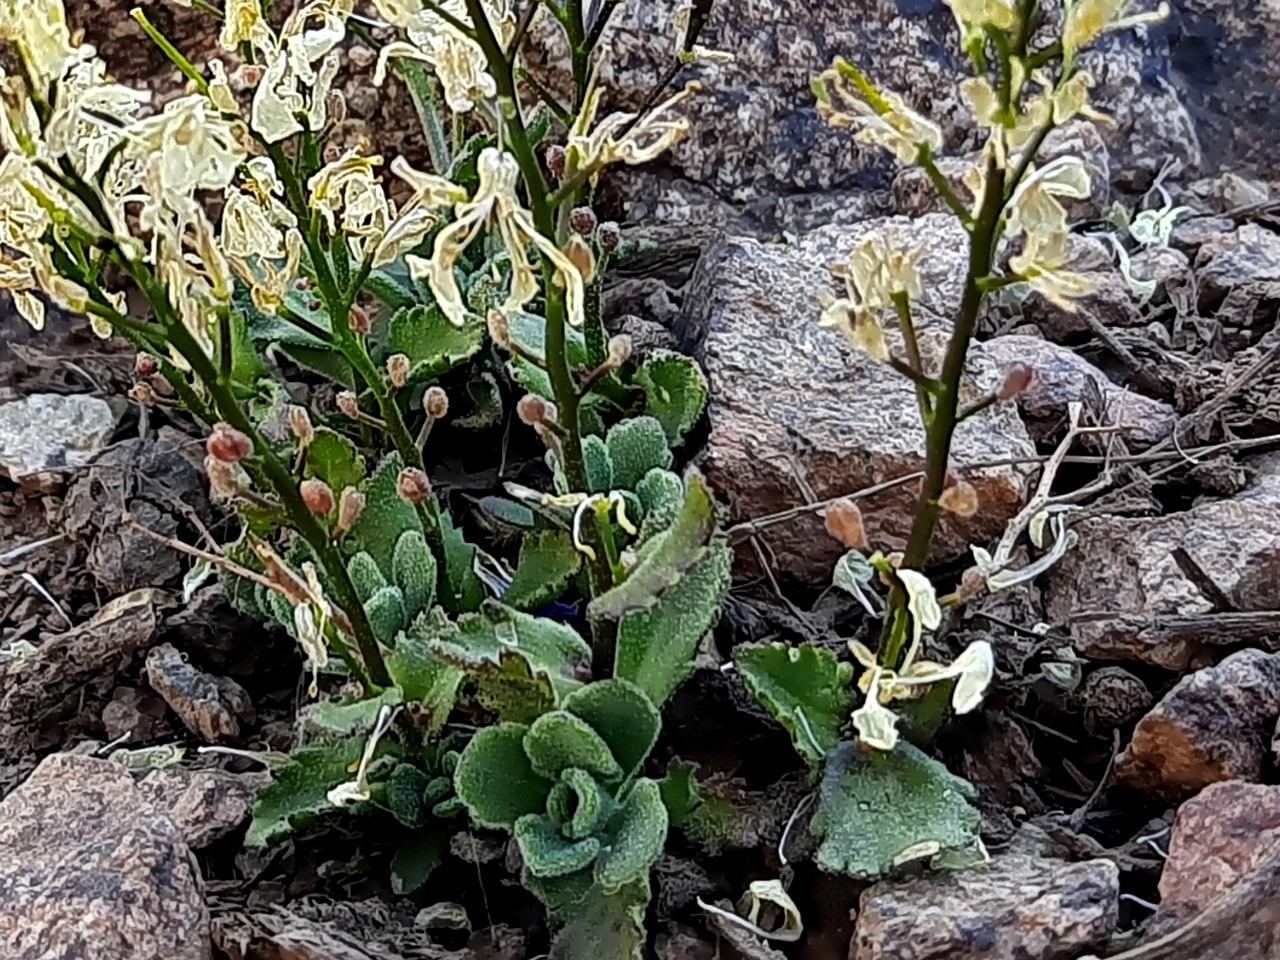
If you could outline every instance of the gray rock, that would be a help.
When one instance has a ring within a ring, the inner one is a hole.
[[[1200,286],[1200,308],[1207,313],[1232,306],[1235,302],[1263,298],[1280,298],[1280,236],[1258,224],[1245,223],[1232,233],[1213,238],[1200,247],[1196,261],[1196,276]]]
[[[870,231],[891,227],[900,247],[923,247],[922,273],[926,295],[916,312],[926,368],[937,369],[964,275],[967,234],[948,214],[920,217],[870,221],[851,228],[821,228],[782,246],[729,238],[705,256],[686,295],[686,308],[676,325],[677,338],[701,358],[711,383],[710,436],[704,467],[707,476],[738,521],[755,519],[806,503],[806,485],[818,499],[842,495],[920,470],[923,462],[923,433],[912,385],[888,367],[853,349],[838,333],[818,327],[821,292],[837,290],[826,265],[846,259],[855,241]],[[997,536],[1025,500],[1029,471],[1011,466],[979,467],[984,462],[1032,455],[1034,448],[1013,408],[997,407],[964,423],[957,433],[952,458],[954,470],[976,488],[982,507],[973,518],[944,517],[934,551],[938,559],[956,558],[969,544]],[[762,537],[781,576],[814,583],[827,582],[842,547],[823,532],[821,520],[811,514],[771,527]],[[860,502],[870,543],[886,550],[901,548],[910,527],[917,490],[903,484]],[[977,343],[971,351],[967,401],[998,387],[1004,372]]]
[[[163,643],[150,650],[146,660],[147,679],[153,689],[161,695],[190,731],[207,743],[216,743],[240,737],[240,719],[250,723],[254,717],[254,708],[247,692],[234,681],[224,677],[213,677],[196,668],[171,644]]]
[[[1118,784],[1153,792],[1172,800],[1187,796],[1212,783],[1234,779],[1260,781],[1269,757],[1271,740],[1280,712],[1280,656],[1251,648],[1228,656],[1219,664],[1185,676],[1137,725],[1130,743],[1118,757],[1114,768]]]
[[[1104,666],[1088,672],[1074,698],[1081,706],[1086,729],[1092,734],[1096,735],[1112,729],[1125,727],[1148,711],[1154,703],[1154,698],[1144,682],[1131,672],[1116,666]]]
[[[1182,291],[1191,284],[1192,275],[1189,257],[1183,251],[1171,247],[1143,249],[1132,254],[1130,261],[1130,273],[1137,281],[1154,281],[1157,285],[1149,303],[1160,306],[1182,295]]]
[[[238,774],[219,769],[192,769],[180,766],[169,766],[154,770],[138,783],[138,789],[157,809],[167,815],[180,830],[188,847],[194,850],[200,850],[233,833],[249,821],[259,791],[272,781],[270,775],[262,771]]]
[[[1169,436],[1177,419],[1174,409],[1163,402],[1132,392],[1110,381],[1103,372],[1068,348],[1038,338],[1011,335],[994,338],[983,344],[984,351],[997,366],[1007,367],[1016,362],[1028,364],[1035,369],[1035,377],[1030,387],[1017,397],[1017,406],[1031,436],[1038,442],[1046,441],[1066,420],[1068,404],[1085,401],[1092,387],[1102,396],[1106,421],[1122,428],[1125,440],[1132,448],[1141,449],[1155,444]]]
[[[124,769],[108,761],[63,754],[46,758],[32,776],[0,804],[0,911],[0,928],[5,934],[6,960],[43,960],[76,957],[128,960],[211,960],[209,922],[199,870],[175,823],[151,805]]]
[[[0,474],[44,489],[58,482],[47,473],[83,466],[106,445],[115,429],[117,417],[106,400],[87,395],[34,394],[0,406]]]
[[[1084,951],[1106,943],[1116,927],[1120,871],[1111,860],[1093,860],[1077,863],[1015,855],[994,858],[987,868],[900,882],[880,882],[862,893],[855,934],[849,952],[850,960],[1070,960]]]
[[[1175,226],[1170,237],[1170,246],[1185,253],[1193,258],[1203,244],[1209,243],[1235,231],[1237,223],[1229,218],[1210,216],[1196,216],[1180,222]]]

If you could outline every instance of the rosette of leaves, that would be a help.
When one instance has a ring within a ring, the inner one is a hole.
[[[663,851],[669,819],[658,782],[638,775],[660,732],[658,709],[640,687],[618,678],[586,685],[566,696],[560,706],[527,724],[503,723],[478,731],[462,754],[454,777],[456,791],[477,825],[511,831],[523,855],[523,883],[544,903],[557,930],[553,954],[575,957],[639,957],[644,940],[643,913],[649,898],[648,873]]]

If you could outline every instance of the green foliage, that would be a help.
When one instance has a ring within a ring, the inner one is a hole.
[[[522,540],[518,564],[507,590],[503,596],[504,603],[518,610],[537,610],[557,599],[582,567],[583,556],[573,545],[571,535],[565,530],[538,530],[526,534]]]
[[[456,528],[448,514],[441,513],[441,534],[444,546],[444,566],[451,586],[453,601],[449,608],[451,613],[477,610],[486,596],[484,585],[474,571],[476,547],[466,541],[461,531]]]
[[[976,795],[971,785],[910,744],[900,742],[892,751],[861,751],[852,743],[841,744],[829,757],[810,829],[822,842],[815,860],[822,869],[860,879],[877,879],[913,859],[928,858],[954,865],[981,863],[985,858],[978,832],[981,817],[968,801]]]
[[[589,887],[581,899],[555,914],[553,918],[564,921],[551,944],[549,960],[582,960],[586,958],[607,958],[619,960],[640,960],[646,938],[643,924],[645,911],[650,898],[649,884],[647,878],[610,893],[597,886]]]
[[[324,426],[315,427],[315,434],[307,448],[305,463],[305,475],[323,480],[332,490],[336,499],[346,487],[358,487],[365,476],[366,468],[365,461],[351,441],[342,435]]]
[[[391,883],[393,893],[399,896],[411,894],[422,886],[442,863],[448,849],[451,833],[442,823],[436,822],[422,829],[415,830],[398,838],[395,853],[391,865]]]
[[[638,539],[639,544],[646,543],[655,534],[670,527],[678,516],[684,502],[684,485],[679,476],[669,470],[655,469],[648,472],[635,488],[645,513]]]
[[[373,697],[349,700],[327,699],[306,706],[300,713],[300,724],[304,732],[312,737],[326,740],[367,735],[373,728],[380,711],[385,706],[395,707],[403,702],[403,693],[399,687],[392,687]]]
[[[481,323],[469,323],[459,327],[453,325],[436,306],[414,305],[397,310],[390,318],[387,341],[387,353],[402,353],[411,360],[410,381],[417,382],[436,377],[451,370],[475,355],[485,343],[485,329]]]
[[[672,464],[673,458],[663,426],[657,419],[648,415],[622,421],[609,429],[605,442],[612,471],[612,484],[614,488],[633,489],[653,469],[668,469]]]
[[[381,642],[389,646],[393,646],[398,636],[408,624],[403,595],[398,587],[386,586],[377,590],[364,604],[364,608],[375,635]]]
[[[594,434],[583,438],[583,455],[589,493],[607,493],[615,488],[613,464],[604,440]]]
[[[556,780],[565,769],[578,767],[605,781],[619,781],[623,775],[623,769],[613,755],[609,745],[597,731],[585,720],[565,711],[552,711],[538,718],[530,727],[523,745],[536,772],[550,780]]]
[[[374,594],[389,585],[377,563],[369,553],[362,551],[347,559],[347,572],[361,602],[367,604]]]
[[[706,376],[695,361],[684,355],[664,350],[655,350],[647,358],[636,375],[636,383],[645,391],[645,413],[660,422],[669,444],[673,447],[680,446],[691,428],[696,424],[705,409],[709,394]]]
[[[351,778],[350,767],[359,761],[364,743],[360,738],[348,738],[328,744],[295,751],[284,766],[275,772],[273,781],[260,792],[255,804],[253,818],[245,842],[248,847],[265,847],[286,838],[296,828],[304,827],[320,816],[334,810],[327,797],[328,791]]]
[[[411,620],[420,614],[426,612],[435,603],[437,572],[437,563],[421,532],[417,530],[408,530],[401,535],[395,546],[392,561],[392,579],[401,592],[407,617]]]
[[[564,699],[563,709],[585,721],[606,743],[613,758],[617,761],[624,777],[632,777],[637,773],[656,743],[661,724],[658,709],[640,688],[622,679],[600,681],[581,687]]]
[[[674,758],[668,765],[666,775],[659,783],[659,787],[662,800],[667,809],[670,825],[679,828],[684,827],[702,802],[702,797],[695,774],[697,769],[697,764]]]
[[[400,763],[393,770],[386,782],[385,797],[387,808],[402,825],[412,828],[422,827],[427,821],[429,809],[424,795],[430,782],[428,775],[416,765],[409,763]]]
[[[841,730],[854,706],[854,698],[850,687],[853,671],[852,664],[838,661],[830,650],[809,645],[793,647],[780,643],[737,646],[734,656],[736,668],[748,690],[790,733],[798,753],[812,766],[821,764],[829,752],[839,744]]]
[[[426,626],[426,616],[418,618],[401,638],[387,660],[387,668],[393,682],[402,690],[405,700],[415,705],[420,727],[428,737],[442,729],[455,704],[459,689],[466,675],[461,669],[436,657],[430,650],[431,632]]]
[[[517,820],[526,815],[541,813],[545,808],[552,783],[536,771],[523,745],[530,727],[522,724],[503,723],[477,732],[461,756],[454,776],[455,788],[474,821],[481,827],[513,829]]]
[[[397,454],[389,454],[364,486],[366,504],[357,521],[343,540],[344,549],[351,555],[363,550],[370,555],[380,571],[392,571],[394,550],[401,536],[407,531],[423,532],[415,508],[397,494],[397,481],[404,464]]]

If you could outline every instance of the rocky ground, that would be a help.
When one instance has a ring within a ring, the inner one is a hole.
[[[945,730],[939,746],[950,767],[979,787],[988,870],[860,885],[818,874],[793,850],[793,894],[805,917],[806,939],[784,950],[741,943],[704,919],[695,901],[737,896],[749,878],[778,875],[778,841],[803,792],[784,736],[752,706],[731,673],[701,670],[666,711],[668,747],[721,773],[718,787],[760,814],[714,858],[676,849],[655,874],[654,945],[661,959],[728,957],[881,960],[1077,960],[1091,955],[1173,960],[1280,959],[1280,170],[1275,161],[1280,12],[1211,0],[1175,0],[1172,20],[1142,41],[1116,36],[1090,62],[1113,125],[1060,130],[1048,151],[1084,155],[1097,176],[1095,195],[1075,208],[1081,264],[1100,282],[1074,315],[1038,298],[992,304],[972,360],[974,386],[990,386],[1015,359],[1035,366],[1036,384],[1011,408],[969,421],[957,437],[956,469],[978,489],[982,510],[943,529],[934,559],[944,578],[972,543],[993,543],[1026,504],[1077,403],[1087,424],[1114,428],[1075,445],[1058,470],[1053,492],[1086,491],[1071,519],[1078,545],[1036,582],[970,608],[953,640],[990,639],[1000,672],[984,711]],[[515,889],[502,846],[481,835],[459,834],[448,867],[413,900],[395,897],[385,883],[387,851],[334,831],[258,855],[240,849],[261,768],[197,747],[288,749],[301,692],[300,663],[288,640],[234,614],[215,584],[182,596],[187,559],[140,529],[187,541],[228,529],[204,491],[198,432],[183,418],[127,403],[132,354],[66,321],[35,337],[8,313],[0,323],[0,570],[0,937],[5,958],[88,957],[110,960],[519,960],[539,953],[536,913]],[[715,641],[725,660],[740,641],[769,638],[840,643],[859,629],[861,612],[823,592],[840,547],[823,535],[814,504],[858,491],[872,542],[889,545],[904,536],[921,442],[908,385],[815,324],[828,270],[863,232],[893,218],[901,236],[926,248],[925,349],[938,344],[958,296],[963,244],[918,173],[898,173],[817,121],[807,81],[836,54],[846,54],[945,124],[952,153],[975,145],[959,108],[947,10],[932,0],[718,1],[704,43],[736,53],[735,64],[701,66],[695,132],[665,167],[616,178],[607,200],[652,251],[624,263],[605,292],[609,321],[646,345],[678,345],[704,362],[713,390],[701,464],[730,511],[740,576]],[[639,101],[667,52],[672,0],[625,4],[607,80],[616,101]],[[345,68],[349,137],[416,155],[411,108],[401,90],[372,91],[367,58],[351,55]],[[69,11],[124,77],[167,94],[177,91],[116,0],[72,0]],[[1137,301],[1098,232],[1114,202],[1132,211],[1166,204],[1190,207],[1165,246],[1134,255],[1131,276],[1156,283],[1149,300]],[[142,6],[185,49],[211,53],[211,34],[192,11],[150,0]]]

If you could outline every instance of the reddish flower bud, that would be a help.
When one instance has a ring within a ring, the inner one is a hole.
[[[304,447],[309,445],[314,437],[315,431],[307,410],[303,407],[294,405],[290,407],[288,413],[289,425],[294,436]]]
[[[578,236],[571,236],[565,246],[563,251],[568,259],[572,262],[585,282],[590,283],[594,278],[596,270],[596,261],[594,253],[588,245]]]
[[[824,519],[825,527],[828,533],[848,548],[865,552],[869,548],[865,532],[863,517],[859,508],[853,501],[846,497],[833,502],[826,507]]]
[[[1015,363],[1007,370],[1005,379],[996,393],[997,399],[1003,402],[1011,400],[1029,388],[1035,377],[1034,369],[1027,364]]]
[[[350,330],[358,335],[363,335],[368,334],[371,328],[371,318],[368,312],[363,308],[357,305],[353,305],[350,310],[349,319]]]
[[[978,495],[974,487],[966,481],[961,480],[951,485],[946,487],[938,498],[938,504],[941,509],[965,518],[973,516],[977,512],[979,505]]]
[[[359,417],[359,406],[356,394],[352,391],[340,391],[336,398],[337,407],[343,414],[350,418],[355,419]]]
[[[335,500],[332,490],[325,481],[315,478],[303,480],[300,486],[300,493],[305,504],[310,511],[319,516],[327,516],[334,510]]]
[[[397,491],[399,496],[408,503],[417,504],[425,502],[431,495],[431,486],[427,475],[420,469],[410,467],[402,470],[397,478]]]
[[[307,309],[312,312],[318,311],[322,306],[322,302],[318,299],[313,298],[307,301]]]
[[[621,241],[621,229],[615,221],[607,221],[600,224],[597,230],[597,239],[603,249],[608,252],[614,251],[619,245]]]
[[[403,387],[407,381],[411,365],[409,358],[405,354],[398,353],[390,356],[387,360],[387,372],[389,381],[397,389]]]
[[[578,207],[571,210],[569,216],[570,228],[583,237],[591,237],[598,226],[598,219],[594,211],[589,207]]]
[[[495,345],[504,350],[511,351],[511,340],[509,322],[507,316],[497,309],[491,309],[487,315],[487,325],[489,334]]]
[[[336,532],[340,535],[345,533],[352,528],[364,510],[366,503],[366,495],[354,487],[345,487],[342,492],[339,500],[338,517]]]
[[[545,152],[545,159],[548,169],[556,179],[563,179],[567,166],[567,151],[562,145],[554,144],[548,147]]]
[[[426,391],[423,401],[423,406],[428,416],[433,420],[439,420],[447,415],[449,408],[449,398],[444,389],[438,386],[431,386]]]
[[[227,464],[236,463],[253,454],[253,443],[248,436],[228,425],[220,423],[216,425],[206,442],[207,451],[213,457]]]
[[[521,397],[517,404],[517,414],[520,420],[527,425],[532,426],[557,422],[558,412],[554,404],[535,394],[530,393]]]
[[[134,371],[136,376],[140,378],[147,378],[155,375],[158,371],[159,367],[159,363],[157,358],[150,354],[141,352],[136,355]]]

